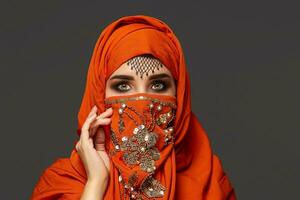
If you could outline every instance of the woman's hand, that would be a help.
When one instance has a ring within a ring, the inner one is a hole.
[[[112,108],[107,109],[106,111],[97,116],[97,108],[95,105],[91,110],[84,123],[81,130],[80,140],[76,143],[76,149],[84,165],[86,171],[88,182],[87,180],[87,185],[94,185],[91,187],[95,188],[95,185],[101,186],[102,192],[104,192],[106,188],[109,176],[109,170],[110,166],[109,165],[110,161],[105,149],[105,136],[103,128],[98,126],[103,125],[107,125],[111,123],[111,118],[109,118],[112,114]]]

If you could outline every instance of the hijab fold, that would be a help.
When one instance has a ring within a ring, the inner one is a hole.
[[[218,157],[212,153],[210,142],[204,129],[199,121],[191,109],[190,79],[188,73],[182,48],[178,39],[170,27],[162,21],[153,17],[143,15],[123,16],[107,26],[100,35],[95,45],[89,66],[84,93],[78,114],[78,119],[77,134],[81,135],[81,128],[92,107],[97,104],[98,110],[98,114],[105,111],[105,85],[107,80],[110,76],[118,67],[129,59],[138,55],[145,54],[150,54],[157,58],[169,69],[175,80],[177,88],[176,92],[177,103],[177,107],[174,126],[174,135],[175,137],[174,146],[167,156],[159,172],[169,192],[162,199],[216,200],[236,200],[235,193]],[[79,199],[85,185],[87,177],[82,162],[74,147],[69,158],[61,158],[57,160],[43,172],[37,183],[31,196],[31,200],[45,199],[49,200],[56,199]],[[110,181],[104,197],[105,200],[114,200],[121,199],[120,194],[118,178],[118,172],[113,163],[111,161]],[[105,127],[105,134],[109,135],[109,128]]]

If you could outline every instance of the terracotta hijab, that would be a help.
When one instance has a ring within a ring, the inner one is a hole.
[[[210,143],[206,133],[201,124],[191,110],[190,82],[186,67],[184,55],[180,43],[171,28],[161,20],[149,16],[139,15],[134,16],[125,16],[113,22],[104,29],[96,43],[91,59],[88,71],[84,95],[78,115],[78,123],[77,134],[80,135],[80,129],[92,107],[96,104],[102,113],[105,109],[105,87],[106,81],[109,77],[122,63],[135,56],[143,54],[151,54],[162,62],[171,72],[177,84],[177,107],[174,132],[175,138],[173,148],[165,155],[166,159],[160,168],[158,173],[164,174],[165,179],[161,180],[167,189],[167,193],[161,198],[156,199],[202,200],[203,199],[215,200],[236,199],[234,191],[227,176],[224,172],[220,161],[217,156],[212,153]],[[84,167],[74,147],[72,151],[70,158],[62,158],[58,159],[44,171],[35,187],[31,197],[32,200],[44,199],[46,200],[63,199],[79,199],[86,183],[86,175]],[[112,162],[110,181],[104,199],[107,200],[113,200],[120,199],[120,194],[117,170]]]

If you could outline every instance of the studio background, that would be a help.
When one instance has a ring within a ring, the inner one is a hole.
[[[192,87],[192,109],[204,127],[210,139],[214,151],[220,158],[239,199],[248,200],[259,199],[299,199],[299,165],[299,120],[300,30],[300,20],[299,3],[295,1],[263,1],[259,0],[245,1],[165,1],[52,1],[2,1],[0,10],[1,30],[0,88],[1,92],[1,136],[0,193],[1,199],[28,199],[42,171],[57,159],[63,157],[68,157],[76,141],[77,115],[84,90],[89,61],[95,44],[104,27],[122,16],[140,14],[156,17],[166,22],[174,31],[183,47]]]

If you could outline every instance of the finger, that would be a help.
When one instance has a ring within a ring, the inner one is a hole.
[[[95,120],[91,123],[89,128],[90,132],[90,137],[94,137],[95,134],[100,125],[107,125],[111,123],[111,118],[104,118],[106,119],[101,119]]]
[[[92,115],[88,117],[82,126],[82,131],[84,131],[89,130],[90,126],[91,123],[96,119],[97,115],[98,114],[94,113]]]
[[[90,138],[88,139],[90,146],[91,144],[94,148],[94,143],[92,138]]]
[[[97,118],[98,119],[102,118],[106,118],[112,115],[113,111],[113,109],[112,108],[108,108],[105,112],[101,113]]]
[[[106,151],[105,148],[105,144],[104,143],[102,144],[94,144],[95,149],[98,151]]]
[[[92,130],[92,134],[90,135],[94,135],[95,132],[94,132],[96,129],[98,125],[106,125],[110,123],[110,120],[107,120],[105,119],[112,115],[113,111],[113,109],[112,108],[108,108],[105,112],[101,113],[100,115],[96,117],[96,120],[91,123],[90,127]],[[103,120],[104,119],[106,120]]]
[[[92,138],[96,132],[97,131],[97,127],[92,127],[92,124],[96,122],[94,121],[90,124],[89,133],[89,137]]]
[[[91,110],[87,117],[87,118],[91,116],[91,115],[97,111],[97,107],[98,106],[94,105]]]
[[[94,143],[96,144],[100,144],[105,142],[105,136],[104,129],[101,127],[100,127],[94,137]]]
[[[79,150],[80,141],[77,142],[75,147],[76,151],[80,151]]]
[[[97,151],[105,151],[105,134],[103,128],[99,128],[99,129],[96,134],[94,138],[94,146]]]
[[[100,125],[107,125],[111,123],[111,118],[106,118],[102,119],[99,119],[94,121],[90,126],[90,128],[94,128]]]
[[[88,118],[87,118],[82,127],[81,133],[82,131],[80,138],[81,138],[83,142],[87,142],[88,138],[90,137],[90,133],[89,131],[90,125],[92,122],[93,121],[94,121],[97,115],[96,114],[95,112],[94,114],[93,114]]]

